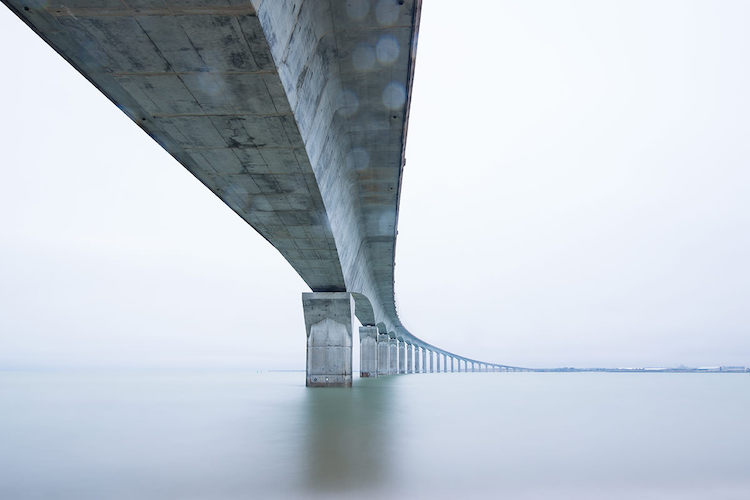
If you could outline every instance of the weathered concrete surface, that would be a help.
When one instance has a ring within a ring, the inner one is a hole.
[[[399,363],[398,374],[406,374],[406,348],[404,340],[398,340],[398,355]]]
[[[406,373],[410,374],[414,373],[414,362],[413,364],[414,356],[414,350],[412,344],[406,344],[406,356],[407,364]]]
[[[390,340],[388,334],[378,334],[377,340],[378,364],[378,375],[382,376],[390,374]]]
[[[394,261],[399,202],[421,6],[421,0],[199,0],[1,0],[6,5],[221,200],[278,249],[314,292],[352,292],[356,306],[355,313],[363,325],[378,325],[415,345],[434,348],[405,329],[397,315],[394,300]]]
[[[421,353],[422,349],[418,346],[414,346],[414,373],[422,373],[421,368],[421,358],[422,354]]]
[[[436,354],[432,351],[429,351],[429,371],[430,373],[434,373],[434,354]]]
[[[352,380],[352,328],[354,305],[351,294],[343,292],[302,293],[303,307],[307,340],[307,371],[306,383],[307,387],[341,386],[351,386]]]
[[[392,337],[389,340],[389,357],[390,363],[389,370],[389,374],[393,375],[398,374],[399,363],[398,354],[398,340]]]
[[[378,365],[377,327],[373,326],[363,326],[359,328],[360,344],[360,377],[377,377]]]

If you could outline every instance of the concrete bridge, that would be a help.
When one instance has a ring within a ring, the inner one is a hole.
[[[19,17],[211,191],[275,247],[313,290],[302,295],[307,339],[307,386],[349,386],[352,379],[352,336],[354,315],[360,321],[361,376],[444,371],[503,371],[519,369],[467,358],[438,348],[410,333],[401,323],[394,303],[394,261],[400,191],[421,5],[418,0],[2,0]]]

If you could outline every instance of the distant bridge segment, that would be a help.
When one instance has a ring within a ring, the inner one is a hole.
[[[399,320],[394,303],[394,257],[405,144],[422,0],[2,0],[20,18],[209,189],[275,247],[313,290],[303,296],[308,347],[307,385],[351,385],[353,316],[364,326],[360,330],[362,376],[433,371],[461,371],[510,369],[451,354],[412,335]]]

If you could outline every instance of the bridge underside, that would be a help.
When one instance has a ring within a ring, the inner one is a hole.
[[[349,360],[336,365],[351,375],[351,316],[348,329],[341,330],[334,322],[347,323],[345,302],[352,304],[361,323],[378,331],[368,330],[370,339],[383,335],[421,349],[448,354],[413,336],[402,326],[395,309],[393,271],[399,198],[420,11],[420,0],[252,0],[3,0],[5,4],[189,171],[276,248],[318,296],[305,299],[308,346],[319,353],[321,338],[335,339],[324,356],[348,352]],[[336,313],[309,324],[307,304],[313,304]],[[377,355],[369,372],[380,373]]]

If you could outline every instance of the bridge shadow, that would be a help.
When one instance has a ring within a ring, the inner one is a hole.
[[[356,379],[352,388],[316,388],[307,390],[305,401],[305,434],[303,454],[306,489],[320,493],[343,493],[349,490],[374,490],[388,485],[391,476],[389,456],[393,449],[393,417],[394,377],[385,377],[377,379]]]

